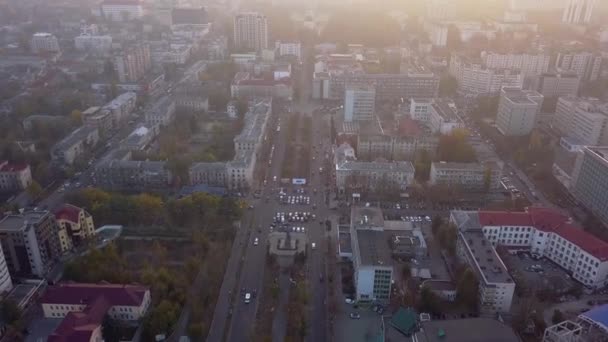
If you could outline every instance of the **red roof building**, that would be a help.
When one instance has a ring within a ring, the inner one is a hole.
[[[92,238],[95,234],[95,230],[92,217],[90,214],[83,209],[70,204],[64,204],[60,209],[55,212],[55,217],[59,227],[59,234],[61,250],[64,253],[68,251],[85,240]]]
[[[530,207],[524,212],[478,211],[477,218],[486,238],[494,245],[503,245],[510,249],[528,249],[533,253],[546,257],[559,265],[572,274],[573,278],[590,287],[598,288],[608,285],[608,243],[587,232],[579,226],[575,225],[568,216],[557,210],[549,208]]]
[[[24,163],[12,163],[5,160],[0,162],[0,192],[9,192],[23,190],[29,186],[32,182],[31,170],[29,165]]]
[[[49,287],[40,301],[46,318],[64,318],[58,327],[48,338],[48,342],[83,342],[98,341],[101,337],[101,325],[106,314],[116,321],[138,321],[145,315],[150,304],[150,293],[147,287],[136,285],[65,283]]]

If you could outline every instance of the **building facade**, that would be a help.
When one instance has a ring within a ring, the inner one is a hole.
[[[492,191],[500,188],[500,180],[502,173],[502,168],[499,164],[490,162],[485,164],[477,163],[433,162],[431,164],[429,184],[434,185],[440,185],[455,186],[467,191]]]
[[[560,72],[552,72],[540,74],[534,81],[533,89],[537,91],[546,98],[554,98],[566,96],[577,96],[580,85],[580,78],[576,72],[570,71],[564,71]]]
[[[522,88],[524,79],[522,74],[519,70],[503,69],[492,69],[485,66],[480,62],[473,62],[462,56],[458,55],[452,55],[450,62],[449,71],[452,76],[455,77],[458,83],[458,88],[461,93],[472,96],[498,94],[503,87],[514,87]]]
[[[592,146],[608,144],[608,103],[595,99],[588,99],[576,97],[560,97],[557,102],[556,111],[553,120],[553,126],[557,132],[563,136],[573,138],[578,141],[582,145],[588,145]]]
[[[256,12],[248,12],[246,13],[241,13],[236,15],[234,19],[234,43],[237,48],[244,48],[256,51],[261,51],[268,48],[268,25],[266,16]]]
[[[508,88],[504,87],[501,91],[496,120],[496,127],[503,135],[510,136],[520,136],[529,134],[535,126],[536,122],[536,118],[541,109],[544,97],[536,91],[522,90],[518,88]]]
[[[29,210],[17,215],[9,215],[3,218],[0,222],[0,240],[6,261],[9,269],[12,274],[28,275],[34,275],[40,277],[44,277],[50,268],[61,254],[61,250],[59,242],[58,227],[54,215],[47,211]]]
[[[345,91],[344,100],[344,122],[361,121],[370,121],[374,119],[375,111],[375,101],[376,93],[374,87],[351,86],[347,86]]]
[[[579,201],[589,210],[595,214],[598,218],[604,222],[608,222],[608,193],[604,190],[608,185],[608,148],[604,147],[585,147],[581,156],[577,159],[573,176],[573,186],[571,190],[575,198]]]
[[[140,43],[125,47],[120,53],[117,53],[114,57],[114,68],[119,81],[122,83],[131,83],[140,81],[151,67],[151,57],[149,44],[144,43]]]
[[[112,47],[112,37],[109,35],[81,35],[74,38],[75,49],[82,51],[95,52],[101,53],[110,51]]]
[[[145,119],[146,123],[152,126],[166,126],[170,124],[175,118],[175,112],[176,106],[174,100],[166,96],[161,98],[155,102],[149,107],[145,111]]]
[[[99,131],[96,127],[82,126],[71,133],[66,137],[54,145],[51,151],[51,160],[58,165],[71,165],[80,157],[85,153],[92,150],[96,146],[99,141]]]
[[[549,71],[551,55],[543,53],[533,54],[523,54],[488,52],[485,51],[481,53],[481,57],[486,67],[492,69],[503,69],[520,70],[522,75],[526,77],[536,76]]]
[[[569,0],[567,5],[564,9],[562,17],[562,22],[570,24],[588,24],[591,20],[596,0]]]
[[[58,227],[60,247],[63,253],[70,251],[73,247],[81,245],[85,241],[94,237],[96,233],[92,217],[88,212],[81,208],[65,203],[60,209],[55,212],[55,217]]]
[[[562,52],[558,53],[555,66],[558,70],[575,71],[582,81],[595,81],[600,77],[602,65],[602,56],[596,53],[584,51],[578,51],[574,52]]]
[[[53,52],[59,52],[60,50],[59,44],[56,36],[50,33],[40,32],[41,33],[36,33],[32,36],[31,45],[32,52],[36,53]]]
[[[143,5],[139,0],[106,0],[101,3],[101,12],[104,18],[111,21],[128,21],[142,18],[144,14]]]
[[[11,163],[7,161],[0,161],[0,192],[10,192],[24,190],[32,183],[32,179],[30,166],[27,164],[21,164]]]

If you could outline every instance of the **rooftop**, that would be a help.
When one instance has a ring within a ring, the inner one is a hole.
[[[519,342],[520,340],[511,327],[491,318],[466,318],[466,319],[427,321],[421,323],[421,330],[414,335],[419,342],[484,342],[488,341],[497,342]]]
[[[62,150],[66,150],[79,143],[86,139],[89,135],[98,130],[99,129],[95,127],[85,126],[81,126],[73,131],[67,136],[54,145],[53,149]]]
[[[451,282],[453,281],[447,280],[438,280],[430,279],[423,282],[421,286],[426,286],[430,288],[431,290],[440,291],[456,291],[456,287],[454,283]]]
[[[265,99],[266,100],[259,101],[250,107],[248,112],[245,115],[244,122],[244,126],[240,134],[233,138],[235,142],[256,140],[260,139],[266,124],[267,119],[270,113],[271,107],[271,100]]]
[[[413,164],[409,161],[394,162],[386,161],[376,161],[372,162],[358,161],[352,161],[348,160],[338,165],[337,166],[337,170],[349,170],[370,171],[399,172],[414,173],[414,168]]]
[[[480,163],[474,162],[470,163],[454,162],[450,162],[441,161],[437,162],[433,162],[432,165],[435,169],[446,170],[463,170],[482,171],[486,168]]]
[[[446,100],[440,99],[435,101],[432,105],[433,110],[445,120],[450,122],[459,121],[460,119],[457,114],[457,110],[455,102]]]
[[[519,88],[507,87],[503,87],[501,94],[502,97],[506,98],[512,102],[518,104],[537,105],[539,103],[533,99],[542,99],[544,95],[542,95],[536,91],[528,90],[523,90]]]
[[[79,222],[79,217],[80,213],[83,209],[80,208],[70,204],[65,203],[67,204],[63,204],[61,208],[55,212],[55,216],[57,220],[66,220],[77,223]]]
[[[480,230],[469,230],[467,231],[458,231],[462,239],[466,244],[468,253],[472,256],[475,261],[476,267],[476,271],[479,276],[483,277],[484,282],[489,283],[514,283],[506,268],[493,246],[486,239],[482,231]]]
[[[101,284],[87,283],[61,283],[57,285],[48,287],[40,302],[44,304],[84,304],[91,303],[97,297],[104,296],[112,306],[139,306],[144,298],[145,293],[149,290],[146,287],[137,285],[100,283]]]
[[[392,267],[392,254],[386,236],[383,231],[362,229],[357,229],[355,232],[359,255],[361,265],[368,266],[381,266]]]
[[[383,214],[381,209],[373,207],[352,207],[351,212],[351,223],[355,229],[368,229],[372,228],[383,229],[384,227],[384,219]]]
[[[25,229],[28,224],[36,224],[42,221],[49,213],[48,211],[36,211],[30,210],[18,215],[9,215],[3,218],[0,222],[0,231],[21,231]]]
[[[24,163],[11,163],[7,161],[0,161],[0,172],[15,172],[22,171],[28,168],[29,166],[28,164]]]

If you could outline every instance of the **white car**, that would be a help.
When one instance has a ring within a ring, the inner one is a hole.
[[[246,293],[244,299],[244,303],[249,304],[251,301],[251,293],[247,292],[249,293]]]
[[[316,243],[312,242],[311,245],[311,247],[313,250],[316,249]]]
[[[257,246],[259,243],[259,239],[257,238],[255,238],[253,244],[255,246]]]

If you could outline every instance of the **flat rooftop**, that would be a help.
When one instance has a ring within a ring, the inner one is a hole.
[[[440,162],[433,162],[432,164],[436,169],[447,170],[472,170],[474,171],[478,170],[483,171],[485,169],[482,164],[475,162],[470,163],[452,162],[438,161]]]
[[[380,229],[384,229],[384,219],[383,214],[381,209],[373,207],[353,207],[351,210],[351,225],[356,229],[369,229],[373,228]]]
[[[520,340],[511,327],[491,318],[466,318],[466,319],[427,321],[421,323],[421,330],[416,333],[415,337],[418,342],[485,342],[489,341],[496,342],[519,342]]]
[[[63,149],[68,149],[84,140],[94,131],[98,130],[96,127],[82,126],[73,131],[67,136],[57,143],[55,144],[54,149],[65,150]]]
[[[383,231],[360,229],[355,231],[356,237],[356,243],[358,244],[359,256],[362,265],[367,266],[385,266],[389,267],[392,266],[392,254],[387,241],[386,236]]]
[[[415,171],[414,167],[412,163],[408,161],[396,162],[384,162],[376,161],[372,162],[358,161],[347,161],[337,166],[339,170],[357,170],[364,171],[368,170],[372,171],[401,172],[414,173]]]
[[[591,151],[595,153],[595,154],[601,158],[606,161],[608,161],[608,147],[586,147]]]
[[[24,229],[29,222],[35,224],[41,221],[49,212],[47,211],[26,211],[22,214],[16,215],[9,215],[0,221],[0,231],[19,231]]]
[[[441,100],[436,100],[432,105],[433,109],[442,117],[447,121],[452,122],[456,121],[460,121],[457,113],[457,109],[455,103],[451,101]]]
[[[468,231],[460,231],[459,233],[466,243],[469,255],[471,253],[475,261],[475,266],[478,276],[483,276],[483,277],[487,283],[513,283],[513,280],[490,242],[487,241],[481,230],[470,230]]]
[[[535,91],[527,90],[523,90],[519,88],[512,88],[506,87],[502,89],[502,95],[513,103],[520,104],[537,105],[538,103],[531,99],[534,97],[539,98],[544,97],[539,93]]]

